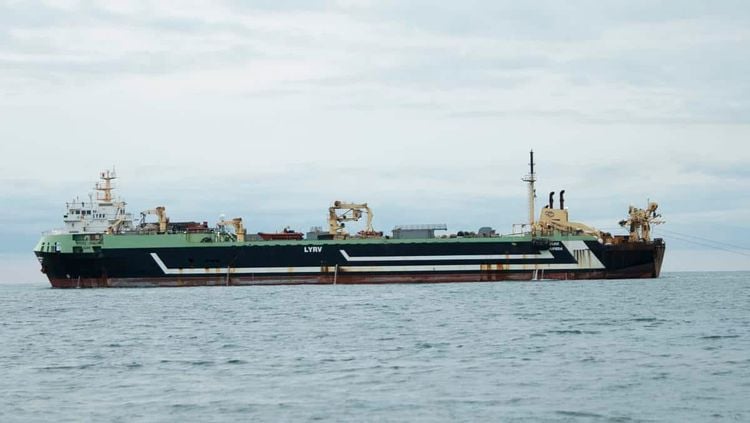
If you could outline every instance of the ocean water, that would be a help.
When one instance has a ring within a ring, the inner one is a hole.
[[[55,290],[39,284],[0,284],[0,422],[66,421],[310,421],[644,421],[750,421],[750,273],[667,273],[659,280],[517,282],[419,285],[235,287],[73,290]]]

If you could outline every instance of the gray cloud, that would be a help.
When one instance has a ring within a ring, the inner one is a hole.
[[[208,219],[222,213],[248,216],[254,228],[272,230],[289,223],[300,229],[323,222],[325,207],[335,198],[372,202],[381,228],[423,221],[447,222],[453,229],[471,229],[489,223],[504,231],[524,216],[524,187],[519,181],[529,148],[538,149],[543,176],[539,191],[568,189],[574,218],[608,225],[622,217],[629,202],[659,200],[673,229],[738,241],[747,237],[746,198],[750,104],[750,58],[750,7],[740,1],[572,1],[501,2],[473,0],[459,3],[323,1],[223,2],[169,9],[160,3],[124,4],[126,11],[89,1],[67,10],[38,2],[0,3],[0,186],[0,199],[15,206],[0,213],[0,231],[28,240],[44,228],[57,226],[62,203],[72,194],[86,194],[99,167],[116,163],[124,176],[122,193],[135,211],[162,203],[178,219]]]
[[[275,58],[306,63],[318,52],[335,56],[321,59],[334,66],[350,61],[342,74],[324,79],[313,77],[300,79],[320,89],[366,84],[422,90],[501,89],[535,85],[541,75],[556,75],[568,81],[571,87],[594,84],[628,86],[637,91],[660,89],[663,94],[642,92],[643,101],[654,95],[669,95],[673,104],[672,116],[651,116],[644,106],[637,117],[618,111],[600,117],[601,110],[574,110],[569,107],[553,108],[552,113],[572,111],[602,121],[612,121],[612,114],[643,121],[745,122],[750,110],[746,97],[750,88],[745,77],[750,69],[750,59],[739,53],[750,48],[746,33],[730,40],[720,35],[734,28],[746,28],[748,12],[737,3],[725,2],[709,7],[703,2],[617,2],[604,5],[599,2],[541,2],[531,3],[474,1],[469,4],[438,4],[431,2],[396,2],[369,4],[362,7],[348,7],[332,2],[228,3],[236,15],[217,20],[195,15],[155,14],[144,11],[117,13],[86,2],[81,8],[67,11],[29,3],[2,6],[4,49],[15,57],[0,59],[4,72],[22,79],[34,78],[54,84],[76,77],[81,81],[130,75],[174,74],[246,64],[253,60]],[[55,43],[46,33],[20,38],[10,32],[19,29],[89,28],[103,25],[126,30],[125,36],[141,32],[147,37],[185,37],[184,42],[172,41],[180,48],[138,46],[121,52],[114,45],[110,53],[86,54]],[[336,35],[317,34],[302,21],[297,30],[282,26],[260,27],[241,18],[300,12],[335,13],[363,27],[375,25],[389,41],[384,44],[377,36],[347,41]],[[602,38],[622,28],[646,24],[642,31],[659,30],[658,24],[686,24],[684,31],[702,30],[709,40],[672,48],[661,39],[642,40],[631,47],[612,50],[608,44],[619,40]],[[216,40],[211,47],[191,48],[189,42]],[[464,116],[484,114],[472,108],[455,112]],[[441,105],[433,101],[411,99],[410,103]],[[595,43],[608,50],[586,52]],[[561,52],[576,56],[568,58],[556,57]],[[545,117],[551,110],[541,110],[539,117]],[[393,36],[407,41],[401,46]],[[372,58],[385,64],[367,63]],[[720,36],[711,42],[711,34]]]

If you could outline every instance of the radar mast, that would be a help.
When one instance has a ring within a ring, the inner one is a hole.
[[[97,200],[101,202],[110,203],[112,202],[112,191],[114,188],[111,183],[111,181],[117,178],[114,169],[112,171],[108,170],[100,173],[100,178],[103,182],[96,183],[95,188],[98,191],[97,196]]]
[[[534,166],[535,166],[534,159],[534,153],[532,149],[530,152],[530,173],[525,176],[522,180],[528,183],[528,214],[529,212],[528,224],[532,233],[534,233],[535,221],[535,188],[536,176]]]

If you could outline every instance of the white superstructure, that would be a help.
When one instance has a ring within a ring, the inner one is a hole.
[[[71,202],[66,203],[66,213],[63,217],[65,225],[63,232],[70,233],[116,233],[133,229],[133,222],[132,215],[125,210],[126,203],[118,198],[113,198],[112,193],[113,187],[111,181],[117,178],[115,172],[108,170],[100,173],[101,182],[97,183],[94,188],[97,192],[96,199],[90,194],[88,202],[76,198]]]

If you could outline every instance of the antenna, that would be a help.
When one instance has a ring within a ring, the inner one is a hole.
[[[534,153],[532,149],[530,152],[530,173],[523,178],[523,181],[528,183],[528,195],[529,217],[528,221],[531,229],[533,233],[533,229],[535,220],[535,188],[536,176],[534,168],[535,165],[534,160]]]

